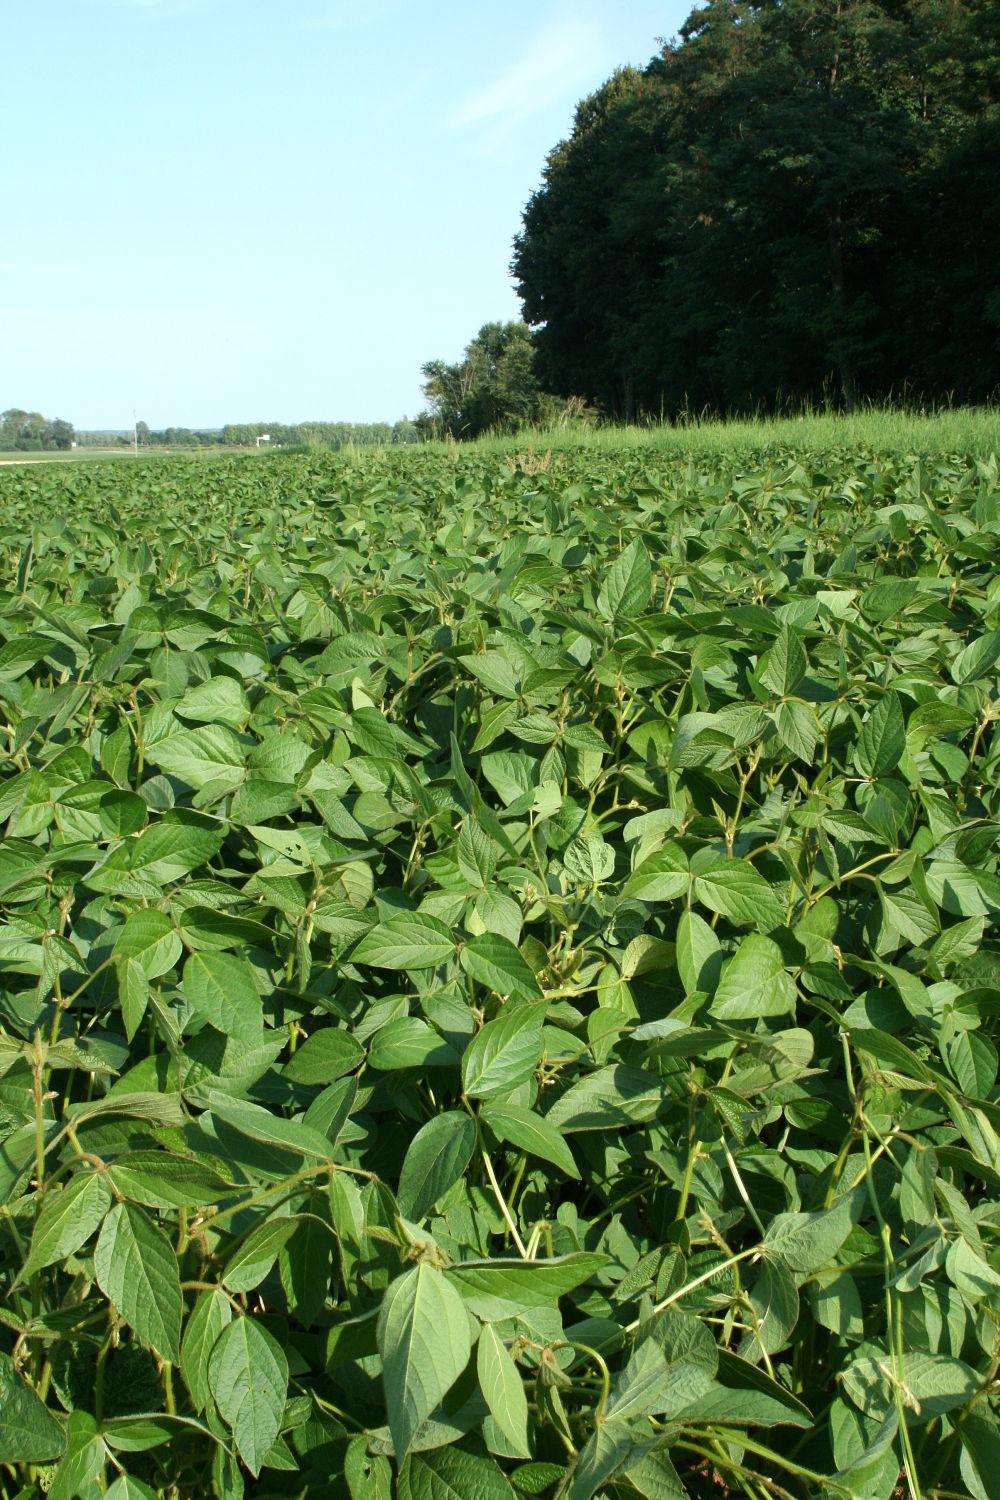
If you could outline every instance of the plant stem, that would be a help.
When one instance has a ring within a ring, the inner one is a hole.
[[[505,1200],[488,1154],[484,1149],[481,1154],[485,1166],[486,1172],[499,1207],[520,1255],[523,1260],[531,1259]]]

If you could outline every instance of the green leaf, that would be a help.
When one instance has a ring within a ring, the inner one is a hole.
[[[368,1063],[374,1069],[382,1071],[394,1071],[405,1068],[458,1065],[460,1060],[453,1048],[431,1027],[418,1017],[404,1016],[391,1021],[376,1033],[369,1048]]]
[[[176,1435],[178,1426],[187,1426],[208,1434],[208,1429],[191,1417],[174,1414],[151,1415],[138,1414],[105,1419],[101,1426],[101,1434],[108,1446],[118,1452],[144,1452],[167,1443]]]
[[[402,1464],[397,1485],[397,1500],[514,1500],[514,1493],[503,1473],[493,1461],[452,1445],[409,1455]]]
[[[650,902],[668,901],[687,894],[691,881],[688,859],[677,845],[669,844],[651,855],[633,871],[623,890],[623,898],[632,898]]]
[[[178,1358],[183,1303],[177,1263],[172,1246],[163,1233],[155,1227],[140,1209],[129,1203],[119,1203],[112,1208],[105,1219],[94,1252],[95,1275],[99,1286],[142,1342],[173,1362]]]
[[[368,1437],[363,1433],[351,1439],[344,1459],[344,1474],[351,1500],[392,1500],[393,1492],[391,1466],[385,1456],[368,1454]]]
[[[951,673],[955,683],[966,683],[978,681],[987,676],[1000,658],[1000,626],[971,642],[956,654],[951,666]]]
[[[462,1058],[462,1073],[465,1092],[471,1097],[485,1098],[510,1092],[530,1079],[541,1059],[543,1048],[542,1028],[545,1006],[524,1003],[514,1008],[506,1007],[499,1017],[485,1025],[470,1042]]]
[[[173,808],[144,830],[129,848],[129,869],[161,885],[173,883],[207,863],[220,849],[226,833],[225,824],[186,808]]]
[[[150,982],[141,963],[134,959],[123,959],[117,964],[119,997],[126,1036],[131,1041],[139,1027],[148,1009],[150,996]]]
[[[566,849],[563,856],[564,867],[569,875],[581,883],[596,886],[608,880],[613,876],[615,868],[615,851],[599,834],[588,833],[574,840]]]
[[[492,1099],[481,1108],[480,1118],[501,1140],[554,1165],[569,1176],[578,1180],[580,1174],[571,1151],[558,1130],[544,1117],[527,1108]]]
[[[460,962],[463,969],[474,979],[501,996],[519,1000],[541,1000],[542,992],[534,973],[515,945],[503,936],[488,932],[472,939],[462,947]]]
[[[709,1012],[717,1020],[733,1021],[783,1015],[795,1011],[796,989],[791,976],[785,972],[782,951],[770,938],[757,934],[752,934],[742,940],[733,957],[724,965]]]
[[[487,691],[496,696],[507,699],[517,699],[519,691],[518,674],[503,652],[498,650],[487,650],[478,654],[461,656],[458,660],[486,687]]]
[[[192,730],[183,730],[159,740],[147,749],[148,758],[166,772],[196,790],[216,781],[233,788],[245,777],[245,753],[239,737],[230,729],[221,724],[211,724]]]
[[[463,823],[459,833],[457,851],[459,869],[472,886],[484,889],[489,886],[497,869],[499,852],[494,842],[473,817],[469,817]]]
[[[551,1463],[536,1462],[524,1464],[517,1468],[510,1477],[520,1494],[539,1495],[562,1479],[566,1471],[559,1466]]]
[[[491,786],[496,790],[506,808],[526,796],[530,797],[538,781],[538,763],[525,754],[505,751],[487,754],[482,757],[481,766],[482,772]]]
[[[441,1272],[423,1262],[392,1282],[383,1297],[378,1321],[377,1338],[383,1366],[383,1384],[391,1434],[397,1459],[405,1456],[421,1423],[426,1420],[466,1367],[471,1350],[469,1318],[460,1297]]]
[[[641,614],[649,605],[652,595],[652,572],[649,556],[641,541],[637,537],[615,560],[608,570],[598,596],[598,609],[607,617],[632,619]]]
[[[721,944],[709,924],[695,912],[685,911],[678,922],[676,942],[676,961],[685,991],[689,995],[696,992],[710,993],[715,989],[721,970],[723,958]]]
[[[751,925],[764,933],[781,925],[784,919],[785,908],[778,894],[752,865],[740,860],[729,860],[699,871],[694,882],[694,896],[706,907],[740,925]]]
[[[529,1261],[506,1259],[467,1261],[447,1267],[443,1274],[476,1316],[488,1322],[502,1321],[541,1308],[552,1306],[558,1299],[595,1275],[608,1262],[605,1255],[593,1252],[574,1252],[553,1259]]]
[[[863,725],[855,749],[855,761],[862,774],[872,779],[883,776],[897,766],[906,748],[906,732],[902,709],[898,695],[890,690],[878,701]]]
[[[994,1415],[981,1405],[966,1414],[957,1426],[963,1449],[963,1476],[968,1484],[971,1478],[977,1480],[981,1488],[976,1500],[989,1500],[996,1477],[1000,1470],[1000,1428]],[[965,1472],[967,1463],[971,1470],[971,1476]]]
[[[145,826],[148,814],[147,806],[141,797],[129,792],[114,790],[102,797],[99,807],[99,813],[102,829],[106,836],[113,838],[121,838],[138,831]]]
[[[519,941],[523,923],[520,905],[511,897],[493,887],[480,893],[476,900],[474,911],[475,917],[487,931],[500,934],[515,944]]]
[[[236,1319],[224,1328],[208,1359],[210,1388],[220,1414],[229,1427],[240,1455],[253,1475],[258,1475],[268,1452],[279,1431],[284,1410],[288,1379],[288,1363],[282,1347],[251,1315]]]
[[[294,1082],[307,1085],[328,1084],[357,1068],[364,1057],[364,1050],[351,1033],[336,1026],[327,1026],[315,1032],[300,1044],[283,1070],[284,1076]]]
[[[855,1279],[848,1271],[821,1274],[808,1284],[813,1314],[818,1324],[839,1336],[852,1339],[860,1338],[864,1331],[863,1307]]]
[[[659,1112],[665,1091],[658,1079],[647,1073],[621,1065],[609,1065],[581,1078],[563,1093],[550,1108],[545,1118],[550,1127],[564,1134],[569,1132],[619,1129],[653,1119]]]
[[[963,1359],[917,1351],[907,1353],[903,1369],[905,1392],[915,1422],[921,1426],[969,1403],[981,1383],[974,1370]],[[843,1390],[862,1411],[881,1407],[887,1411],[892,1404],[891,1382],[893,1365],[888,1354],[858,1357],[844,1371],[841,1378]]]
[[[299,807],[300,799],[295,787],[286,783],[252,778],[242,783],[232,796],[229,812],[231,823],[244,827],[266,824],[286,814],[295,812]],[[358,829],[359,836],[364,832]]]
[[[492,1415],[501,1431],[511,1444],[513,1452],[522,1457],[531,1457],[528,1433],[528,1404],[521,1377],[509,1352],[493,1327],[488,1323],[482,1328],[477,1347],[477,1371],[480,1388]]]
[[[134,1150],[109,1163],[107,1170],[108,1178],[122,1196],[149,1207],[160,1209],[201,1206],[214,1203],[234,1192],[233,1184],[210,1166],[196,1159],[158,1150]]]
[[[143,1120],[156,1126],[169,1127],[184,1125],[185,1119],[178,1095],[144,1090],[129,1091],[118,1084],[105,1097],[70,1106],[69,1112],[75,1125],[101,1117],[118,1115]]]
[[[196,1411],[205,1412],[211,1397],[209,1364],[212,1351],[222,1332],[232,1321],[233,1315],[230,1301],[221,1290],[201,1291],[186,1323],[181,1345],[181,1370]]]
[[[687,1492],[665,1449],[658,1448],[629,1461],[623,1471],[624,1476],[645,1500],[687,1500]]]
[[[222,1281],[231,1291],[246,1292],[259,1285],[274,1265],[280,1251],[296,1229],[299,1220],[293,1216],[271,1218],[257,1224],[228,1259],[222,1273]]]
[[[62,1427],[25,1379],[17,1372],[10,1355],[0,1352],[0,1463],[42,1463],[58,1458],[66,1447],[66,1438]]]
[[[758,671],[759,680],[776,696],[782,698],[792,694],[807,670],[808,663],[804,647],[798,633],[784,624],[775,642],[763,656]]]
[[[340,1079],[323,1090],[312,1102],[303,1116],[303,1123],[325,1136],[332,1144],[336,1143],[356,1104],[358,1096],[358,1084],[356,1078],[348,1076]]]
[[[55,1262],[64,1260],[82,1247],[101,1223],[112,1202],[112,1195],[103,1176],[86,1168],[75,1174],[61,1190],[49,1189],[33,1231],[29,1254],[21,1276],[27,1276]]]
[[[811,1426],[809,1412],[795,1409],[785,1402],[756,1389],[733,1389],[722,1385],[714,1384],[701,1395],[670,1415],[679,1422],[699,1422],[737,1426],[758,1426],[789,1425],[802,1428]]]
[[[926,1066],[914,1052],[895,1036],[890,1035],[873,1027],[849,1028],[848,1035],[853,1046],[875,1058],[890,1070],[909,1078],[929,1081],[932,1076]]]
[[[566,1500],[589,1500],[631,1460],[638,1458],[649,1444],[641,1444],[636,1438],[629,1424],[612,1417],[597,1426],[580,1451],[573,1470],[570,1484],[566,1494]]]
[[[462,1111],[448,1111],[434,1117],[419,1130],[408,1147],[400,1174],[397,1196],[400,1211],[406,1218],[417,1221],[425,1217],[440,1199],[464,1174],[472,1158],[476,1142],[475,1122]]]
[[[809,705],[797,700],[788,700],[779,704],[774,713],[774,721],[779,740],[792,755],[807,763],[812,762],[820,736],[820,727],[814,711]]]
[[[0,681],[11,682],[42,660],[51,652],[54,643],[47,637],[24,632],[7,641],[0,648]]]
[[[988,1296],[995,1297],[1000,1287],[1000,1275],[961,1235],[949,1245],[946,1261],[947,1274],[953,1284],[971,1305]]]
[[[954,963],[970,958],[980,949],[985,926],[984,920],[979,917],[973,917],[955,923],[941,932],[932,945],[930,951],[930,960],[942,970]]]
[[[705,1389],[712,1381],[712,1371],[699,1359],[682,1358],[678,1360],[668,1359],[654,1336],[646,1339],[634,1349],[625,1367],[615,1378],[606,1413],[620,1421],[670,1412]]]
[[[238,729],[244,725],[250,713],[250,702],[241,684],[228,676],[216,676],[197,684],[185,693],[176,706],[176,712],[185,718],[196,722],[226,724]]]
[[[208,951],[191,953],[184,966],[182,987],[189,1004],[216,1029],[222,1033],[250,1043],[259,1040],[263,1029],[263,1015],[261,999],[254,980],[254,972],[246,961],[228,954]]]
[[[48,1490],[49,1500],[75,1500],[79,1496],[90,1496],[106,1459],[106,1448],[97,1431],[95,1420],[87,1411],[75,1410],[70,1415],[67,1428],[65,1452]]]
[[[214,1092],[209,1095],[211,1113],[232,1128],[251,1139],[282,1148],[306,1157],[331,1160],[332,1144],[319,1132],[299,1121],[288,1120],[260,1106],[247,1102],[233,1100]]]
[[[351,961],[390,970],[434,968],[454,956],[455,944],[449,929],[435,917],[410,911],[388,919],[370,930],[361,940],[351,955]]]
[[[331,1277],[336,1238],[331,1224],[327,1195],[317,1192],[306,1199],[293,1234],[280,1251],[278,1261],[280,1276],[289,1307],[294,1308],[297,1321],[306,1327],[312,1327],[322,1313],[331,1290]]]
[[[132,960],[138,964],[148,979],[159,977],[172,968],[182,953],[182,944],[169,917],[152,908],[136,911],[128,918],[115,943],[114,956],[120,960]]]
[[[883,917],[883,928],[886,933],[897,934],[906,941],[918,946],[933,939],[939,930],[939,922],[936,915],[913,889],[890,890],[880,886],[878,891]],[[884,947],[880,942],[880,951],[893,951]]]
[[[156,1492],[142,1481],[126,1474],[121,1474],[108,1489],[105,1493],[105,1500],[157,1500]]]
[[[776,1259],[763,1259],[749,1297],[756,1319],[752,1333],[747,1333],[748,1357],[753,1357],[755,1346],[761,1348],[768,1354],[775,1354],[786,1346],[799,1318],[799,1295],[792,1272],[783,1261]]]
[[[806,1276],[833,1264],[840,1249],[858,1218],[862,1205],[858,1190],[842,1197],[829,1209],[805,1213],[780,1213],[769,1222],[763,1243],[763,1254],[778,1255],[789,1268],[801,1276]]]

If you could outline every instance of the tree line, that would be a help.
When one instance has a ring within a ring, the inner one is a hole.
[[[1000,373],[1000,4],[986,0],[706,0],[644,69],[623,68],[577,108],[572,134],[548,155],[540,187],[526,207],[511,266],[534,338],[533,374],[540,388],[566,396],[574,392],[618,420],[708,410],[724,414],[826,403],[852,409],[860,400],[982,403],[997,395]]]
[[[598,413],[583,400],[573,395],[559,396],[542,387],[536,340],[527,324],[513,320],[484,324],[455,364],[436,359],[421,367],[428,409],[416,418],[418,433],[425,439],[443,438],[468,439],[489,432],[515,431],[526,426],[559,426],[569,421],[594,420]]]
[[[437,359],[422,367],[429,410],[417,422],[426,435],[466,437],[584,413],[619,420],[786,411],[817,405],[852,410],[860,401],[910,404],[985,403],[1000,394],[1000,8],[996,0],[706,0],[643,69],[623,68],[578,106],[571,135],[551,151],[514,243],[513,270],[526,321],[485,324],[454,365]]]
[[[19,408],[10,408],[0,414],[0,451],[37,451],[70,449],[74,440],[74,429],[72,424],[61,419],[48,419],[36,412],[29,412]]]
[[[112,446],[150,448],[257,447],[259,439],[266,439],[267,447],[284,448],[313,444],[336,447],[352,444],[361,446],[398,444],[419,441],[419,433],[415,422],[405,418],[393,423],[307,422],[296,424],[270,423],[230,423],[218,428],[198,429],[176,426],[153,430],[145,421],[137,422],[134,429],[110,431],[83,431],[77,435],[81,446],[100,447]]]

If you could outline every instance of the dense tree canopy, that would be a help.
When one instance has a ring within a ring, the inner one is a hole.
[[[30,412],[17,408],[10,408],[0,414],[0,451],[32,451],[68,449],[74,440],[74,430],[72,424],[61,419],[50,420],[35,412]]]
[[[451,365],[438,358],[423,365],[424,393],[430,407],[422,425],[429,434],[468,438],[490,430],[510,430],[536,420],[540,413],[541,392],[535,372],[535,351],[530,330],[523,322],[485,323],[465,349],[462,359]]]
[[[623,69],[579,106],[572,135],[552,151],[515,245],[514,268],[529,324],[537,326],[537,377],[550,390],[583,394],[617,416],[708,409],[733,412],[833,399],[851,408],[859,398],[989,399],[1000,380],[1000,5],[986,0],[707,0],[644,70]]]

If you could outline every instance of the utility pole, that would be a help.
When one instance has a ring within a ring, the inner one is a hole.
[[[137,457],[138,449],[137,422],[137,414],[135,408],[133,411],[133,448],[134,456]]]

